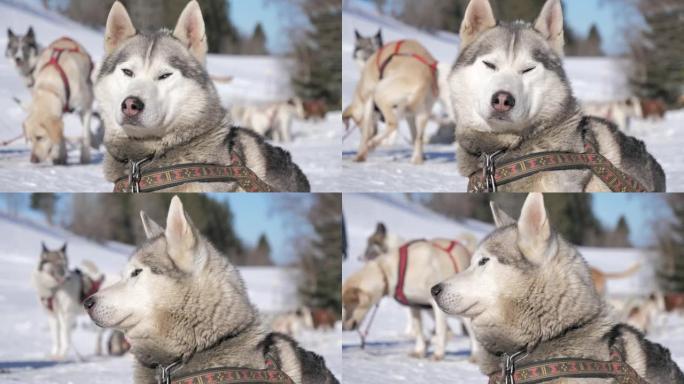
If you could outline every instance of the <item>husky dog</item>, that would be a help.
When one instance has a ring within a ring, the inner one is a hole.
[[[31,163],[51,161],[55,164],[66,164],[67,158],[63,117],[64,113],[75,111],[79,113],[83,127],[82,134],[80,163],[85,164],[90,162],[91,133],[90,128],[93,112],[92,108],[93,100],[92,84],[90,76],[93,64],[89,55],[83,46],[68,38],[60,38],[49,45],[38,58],[33,75],[35,82],[32,89],[32,99],[28,109],[28,115],[23,124],[24,135],[31,146]]]
[[[265,369],[265,354],[271,355],[280,369],[296,383],[337,383],[321,357],[300,347],[289,337],[275,333],[268,333],[260,322],[258,312],[249,300],[243,281],[237,269],[200,234],[188,217],[179,198],[175,196],[171,201],[165,230],[141,211],[141,216],[147,240],[133,255],[126,266],[123,279],[86,300],[84,304],[93,320],[101,327],[113,328],[123,331],[131,346],[131,351],[136,358],[135,383],[156,383],[155,368],[175,366],[171,374],[175,377],[208,369],[223,367],[237,367],[251,369]]]
[[[411,355],[415,357],[425,357],[427,352],[427,342],[422,330],[421,306],[432,306],[436,327],[436,344],[433,359],[440,360],[444,358],[447,339],[447,322],[445,314],[439,309],[430,295],[430,288],[434,283],[453,275],[457,271],[466,269],[470,263],[470,252],[464,247],[456,247],[450,254],[439,248],[446,248],[451,241],[443,239],[436,239],[412,243],[408,248],[409,258],[403,289],[408,300],[418,306],[411,306],[410,310],[414,326],[415,346]],[[391,296],[395,290],[398,283],[400,249],[394,249],[366,263],[363,268],[352,275],[343,283],[342,293],[343,307],[343,331],[355,330],[359,328],[369,311],[385,296]],[[473,350],[478,348],[473,344]]]
[[[57,359],[65,359],[71,345],[71,332],[77,316],[84,313],[82,305],[83,300],[98,290],[104,279],[104,275],[100,273],[92,262],[84,261],[79,269],[69,270],[66,243],[59,250],[49,250],[43,242],[38,268],[32,272],[32,282],[38,293],[42,306],[47,312],[52,341],[51,357]],[[102,330],[97,332],[96,355],[101,355]]]
[[[615,323],[610,317],[605,303],[594,287],[588,266],[577,249],[554,231],[549,224],[542,194],[534,193],[527,197],[517,223],[492,203],[492,209],[497,229],[480,243],[467,270],[433,287],[432,294],[439,307],[449,314],[471,318],[473,331],[482,348],[477,358],[481,371],[488,375],[501,372],[501,356],[505,353],[510,356],[521,351],[529,354],[516,364],[559,358],[581,358],[609,361],[611,348],[618,348],[626,362],[644,379],[650,383],[684,383],[684,376],[671,358],[668,350],[645,339],[641,333],[629,326]],[[549,381],[555,383],[615,383],[612,379],[566,379]]]
[[[25,35],[16,35],[9,27],[7,31],[8,35],[8,40],[6,48],[5,55],[12,63],[24,80],[27,87],[31,88],[34,84],[34,73],[37,66],[37,62],[42,50],[37,42],[33,28],[30,27]]]
[[[583,112],[587,115],[599,117],[612,122],[616,124],[618,128],[624,131],[629,131],[631,118],[644,118],[641,102],[637,97],[631,97],[629,99],[623,100],[604,102],[590,102],[582,103]]]
[[[130,175],[131,164],[146,160],[144,167],[151,169],[191,163],[226,165],[232,164],[231,153],[238,153],[244,160],[244,165],[276,191],[309,191],[310,187],[307,179],[286,151],[266,144],[261,137],[247,130],[232,127],[231,119],[221,105],[217,92],[205,68],[205,61],[208,48],[203,17],[198,2],[193,0],[184,9],[173,32],[163,30],[150,34],[137,32],[126,10],[120,2],[114,2],[108,17],[105,34],[105,57],[95,85],[95,92],[105,126],[105,144],[107,151],[104,163],[105,177],[112,182]],[[174,189],[181,191],[235,191],[240,189],[237,183],[194,183],[183,184]]]
[[[256,106],[236,107],[232,109],[235,112],[233,118],[239,121],[241,125],[254,131],[264,137],[272,136],[275,141],[284,142],[290,142],[292,139],[291,127],[294,118],[305,119],[306,115],[303,102],[300,98],[296,97],[283,102],[274,103],[262,106]]]
[[[584,153],[588,142],[617,168],[637,180],[649,191],[665,191],[665,176],[659,164],[647,151],[643,142],[623,134],[614,125],[599,119],[585,119],[571,90],[562,65],[564,38],[562,9],[560,0],[548,0],[534,25],[519,21],[511,23],[497,22],[488,0],[470,0],[460,30],[461,47],[459,56],[448,79],[452,113],[457,119],[458,164],[461,175],[468,177],[482,170],[481,156],[499,154],[495,161],[516,159],[532,153],[565,151]],[[610,191],[608,186],[589,170],[573,170],[540,172],[502,186],[498,191],[521,192],[529,191],[570,192]]]
[[[389,43],[370,57],[365,64],[351,104],[343,111],[343,121],[348,127],[350,119],[361,128],[362,137],[355,161],[366,161],[369,152],[379,145],[396,131],[400,120],[406,118],[410,128],[413,141],[412,163],[420,165],[423,161],[423,150],[424,132],[431,115],[432,109],[439,96],[437,61],[432,56],[418,41],[406,40]],[[379,116],[387,125],[382,135],[377,133],[377,120]]]
[[[362,261],[370,261],[375,259],[381,255],[387,253],[391,250],[397,250],[399,247],[406,242],[400,237],[390,233],[388,233],[386,226],[383,222],[378,222],[374,233],[368,237],[365,251],[358,259]]]
[[[380,28],[374,36],[365,37],[357,30],[355,30],[355,41],[353,55],[354,61],[358,64],[360,69],[363,69],[368,59],[378,50],[384,45],[383,40],[382,31]]]

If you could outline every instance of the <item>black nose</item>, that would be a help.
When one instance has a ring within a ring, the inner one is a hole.
[[[493,95],[491,100],[491,104],[494,109],[499,112],[508,112],[514,107],[516,102],[515,99],[511,93],[504,91],[498,91]]]
[[[83,303],[84,307],[89,310],[93,308],[96,302],[94,296],[89,296]]]
[[[435,284],[431,289],[431,293],[433,297],[437,297],[442,291],[443,289],[441,284]]]
[[[127,97],[122,103],[121,107],[124,114],[129,117],[133,117],[137,115],[144,110],[145,105],[141,99],[137,97]]]

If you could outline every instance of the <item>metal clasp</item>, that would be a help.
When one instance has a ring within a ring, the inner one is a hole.
[[[153,158],[152,155],[136,162],[132,161],[129,161],[130,166],[129,173],[129,192],[135,194],[140,193],[140,183],[142,176],[142,166]]]
[[[502,375],[504,379],[504,384],[515,384],[515,376],[514,378],[515,370],[515,363],[520,360],[524,359],[528,355],[526,354],[518,359],[518,357],[525,351],[521,351],[517,352],[512,355],[508,355],[507,353],[503,353],[502,360],[504,360],[504,366],[502,370]]]
[[[484,162],[483,171],[483,176],[485,187],[487,192],[497,192],[497,187],[495,177],[495,161],[498,156],[502,153],[502,149],[491,154],[482,153]]]
[[[177,366],[181,364],[181,360],[178,360],[173,363],[165,367],[164,367],[160,365],[157,367],[161,370],[160,374],[158,384],[171,384],[171,373],[175,368],[176,370]]]

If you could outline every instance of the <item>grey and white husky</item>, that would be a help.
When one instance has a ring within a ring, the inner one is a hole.
[[[510,23],[496,21],[489,0],[470,0],[461,27],[461,51],[448,79],[452,113],[457,118],[458,164],[460,173],[467,178],[481,169],[481,156],[499,153],[498,161],[516,159],[529,154],[550,151],[584,153],[586,142],[591,142],[601,154],[620,170],[636,179],[649,191],[665,191],[665,175],[659,164],[647,151],[643,142],[622,133],[612,124],[600,119],[584,119],[580,108],[572,93],[562,62],[564,42],[563,13],[560,0],[548,0],[534,24],[519,21]],[[609,191],[608,187],[589,170],[569,170],[541,172],[500,187],[499,191],[522,192],[578,192]]]
[[[353,59],[358,65],[360,69],[363,69],[367,60],[378,50],[384,45],[382,33],[380,28],[374,36],[364,36],[357,30],[355,30],[355,41],[353,55]]]
[[[31,26],[25,35],[21,35],[15,34],[9,27],[7,31],[8,37],[5,55],[12,63],[24,80],[27,87],[32,87],[34,83],[34,74],[40,54],[42,50],[37,41],[35,35],[33,28]]]
[[[105,35],[105,57],[95,85],[95,92],[105,126],[105,143],[107,150],[104,165],[105,177],[112,182],[129,174],[129,164],[145,159],[152,159],[144,165],[148,168],[157,168],[192,163],[228,165],[232,163],[231,152],[238,152],[244,160],[246,166],[275,190],[305,192],[310,190],[308,180],[286,151],[268,144],[258,135],[247,130],[232,127],[231,119],[222,106],[217,92],[206,70],[205,61],[208,48],[203,17],[197,1],[191,1],[181,14],[174,31],[163,30],[153,33],[137,32],[126,10],[120,2],[115,2],[108,17]],[[175,187],[180,191],[235,191],[240,189],[237,183],[200,183],[196,182]]]
[[[55,359],[65,359],[71,345],[71,333],[77,316],[85,313],[81,304],[86,297],[95,292],[103,281],[104,277],[92,262],[84,261],[78,269],[69,270],[66,242],[60,249],[50,250],[43,242],[38,268],[32,272],[32,283],[38,293],[40,301],[48,316],[52,345],[50,356]],[[98,330],[95,351],[96,355],[101,355],[102,330]]]
[[[500,362],[502,354],[514,355],[517,351],[529,354],[517,364],[559,358],[583,358],[609,362],[610,348],[617,348],[622,354],[625,361],[648,383],[684,383],[684,376],[672,359],[668,350],[645,339],[639,331],[627,325],[613,322],[604,301],[593,285],[588,265],[576,248],[554,231],[549,222],[542,194],[534,193],[527,197],[518,220],[514,220],[492,203],[492,210],[497,228],[479,245],[467,270],[433,287],[432,293],[438,305],[449,314],[471,318],[473,331],[482,348],[477,360],[482,372],[488,375],[501,372]],[[548,381],[554,383],[616,383],[611,379],[567,379]]]
[[[245,286],[238,270],[201,235],[188,217],[178,196],[171,200],[165,230],[141,211],[141,217],[148,240],[135,251],[124,270],[122,280],[92,296],[84,303],[91,317],[98,325],[123,331],[131,346],[131,351],[136,358],[135,383],[156,383],[155,368],[177,364],[171,373],[173,377],[219,367],[236,367],[252,369],[266,368],[265,353],[272,355],[276,365],[296,383],[338,383],[321,357],[298,346],[296,342],[284,335],[267,332],[255,308],[249,300]]]

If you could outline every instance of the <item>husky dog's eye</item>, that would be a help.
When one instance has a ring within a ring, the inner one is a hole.
[[[523,74],[529,73],[530,72],[536,68],[537,67],[533,66],[523,70],[522,73]]]
[[[492,70],[496,70],[497,69],[496,65],[492,63],[487,61],[483,61],[483,64],[488,67],[488,68]]]
[[[165,73],[158,77],[158,80],[164,80],[168,78],[173,74],[171,73]]]
[[[41,141],[43,138],[43,136],[35,136],[35,141]]]
[[[485,257],[481,259],[480,260],[478,263],[479,266],[484,266],[489,260],[489,258],[487,257]]]
[[[139,269],[135,269],[131,274],[131,277],[135,277],[139,275],[142,271],[142,269],[138,268]]]
[[[133,77],[133,75],[134,75],[132,71],[128,69],[122,69],[122,72],[128,77]]]

